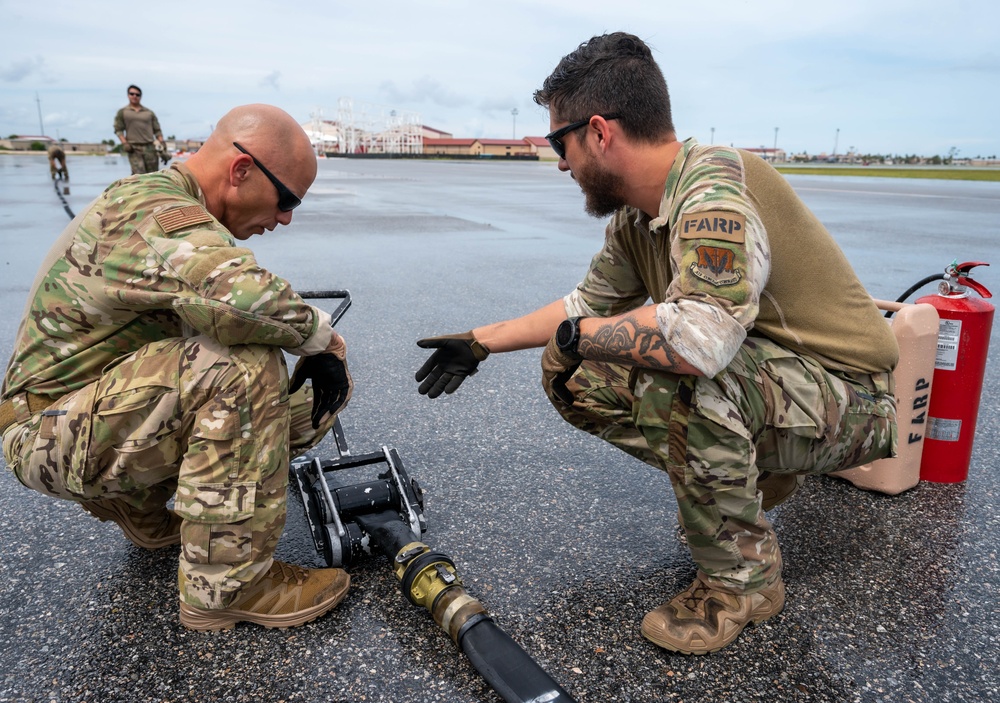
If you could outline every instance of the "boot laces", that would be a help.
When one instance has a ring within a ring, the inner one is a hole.
[[[700,579],[696,579],[692,586],[684,593],[680,599],[681,604],[693,612],[697,612],[710,595],[712,590]]]
[[[295,565],[282,562],[278,560],[274,560],[270,571],[281,580],[288,583],[293,582],[299,586],[303,585],[308,577],[308,572],[303,568]]]

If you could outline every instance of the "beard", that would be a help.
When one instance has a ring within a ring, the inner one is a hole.
[[[585,196],[585,211],[590,215],[596,218],[603,218],[611,215],[627,204],[623,194],[625,189],[624,180],[621,176],[612,172],[598,164],[595,159],[589,159],[584,168],[574,174],[577,182]]]

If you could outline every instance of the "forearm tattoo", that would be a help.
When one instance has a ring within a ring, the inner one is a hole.
[[[580,340],[578,350],[583,358],[673,371],[681,360],[666,342],[660,328],[642,325],[633,315],[628,315],[618,320],[603,324],[591,335]]]

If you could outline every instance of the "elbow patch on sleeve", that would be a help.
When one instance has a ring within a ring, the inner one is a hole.
[[[227,270],[243,266],[247,259],[252,260],[252,252],[246,248],[221,247],[210,249],[202,249],[184,268],[184,277],[195,285],[212,280]]]
[[[182,298],[173,300],[173,307],[180,317],[194,329],[215,339],[224,345],[261,344],[290,348],[300,347],[304,340],[300,333],[290,326],[272,319],[256,315],[215,300],[200,298]]]

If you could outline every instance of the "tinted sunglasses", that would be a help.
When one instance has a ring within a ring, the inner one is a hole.
[[[278,209],[283,212],[288,212],[292,210],[301,203],[301,199],[297,196],[278,179],[262,164],[251,154],[243,147],[239,143],[233,142],[233,145],[241,152],[251,157],[254,163],[266,177],[270,180],[277,190],[278,196]]]
[[[128,95],[131,96],[141,97],[141,93],[131,92],[129,92]]]
[[[562,140],[569,133],[589,124],[591,117],[571,123],[550,133],[545,137],[555,153],[561,159],[565,158],[565,146]],[[611,120],[621,118],[618,113],[609,115],[599,115],[606,120]]]

